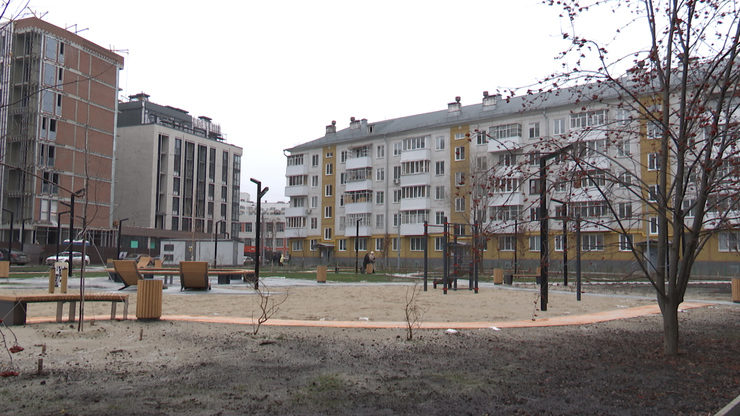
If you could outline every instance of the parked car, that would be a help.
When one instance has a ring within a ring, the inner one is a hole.
[[[9,259],[11,264],[25,265],[30,262],[29,256],[23,252],[19,251],[13,250],[11,252],[10,258],[9,258],[7,249],[0,249],[0,260],[5,261]]]
[[[82,265],[82,252],[73,252],[73,265]],[[59,252],[58,257],[59,261],[69,261],[69,251],[64,252]],[[46,258],[45,263],[48,265],[53,265],[57,260],[57,255],[53,255]],[[85,255],[85,264],[88,265],[90,264],[90,257],[87,255]]]

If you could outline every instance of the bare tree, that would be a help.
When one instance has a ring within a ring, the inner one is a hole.
[[[253,335],[257,335],[262,324],[266,322],[279,311],[280,306],[288,299],[288,292],[285,292],[282,296],[276,297],[272,294],[267,286],[263,283],[255,289],[258,303],[259,313],[255,321],[254,313],[252,317],[253,323]]]
[[[407,287],[405,297],[405,306],[404,308],[406,324],[407,340],[412,340],[414,330],[420,327],[425,310],[418,304],[418,297],[421,291],[421,288],[417,282],[412,286]]]
[[[571,203],[569,214],[577,213],[596,226],[616,231],[634,255],[635,262],[656,291],[657,301],[663,316],[664,352],[668,355],[677,354],[679,344],[678,307],[683,300],[694,264],[709,240],[715,237],[730,250],[737,249],[736,233],[740,225],[740,155],[737,143],[740,120],[737,110],[740,99],[740,67],[738,63],[740,20],[737,1],[706,2],[669,0],[603,1],[550,0],[544,3],[561,9],[565,23],[562,35],[568,46],[559,56],[565,71],[547,77],[539,88],[530,89],[529,108],[535,108],[548,98],[565,96],[582,108],[571,113],[571,126],[579,129],[562,136],[549,138],[542,146],[549,152],[568,147],[568,161],[558,168],[580,195],[590,196]],[[627,18],[604,39],[597,38],[604,33],[579,34],[579,25],[594,13],[617,10]],[[624,48],[625,32],[644,33],[644,39]],[[643,232],[649,237],[640,250],[632,239]],[[604,215],[587,215],[593,211],[602,214],[605,209],[610,215],[608,221],[600,220]],[[623,52],[615,57],[608,51],[622,47]]]

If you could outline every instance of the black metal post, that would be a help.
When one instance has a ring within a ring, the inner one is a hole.
[[[474,293],[478,294],[479,290],[479,275],[479,267],[480,259],[482,256],[482,250],[480,246],[479,235],[479,226],[477,222],[473,226],[473,233],[474,243],[472,244],[474,257],[473,258],[474,263],[473,265]]]
[[[256,232],[255,263],[255,276],[254,289],[257,290],[259,289],[259,272],[261,243],[260,237],[261,221],[261,200],[270,188],[266,186],[263,191],[261,181],[251,178],[249,180],[257,185],[257,208]]]
[[[117,254],[116,259],[120,259],[121,247],[121,240],[122,224],[123,222],[128,220],[130,218],[126,218],[118,220],[118,224],[117,245]]]
[[[518,274],[518,261],[517,257],[518,239],[518,219],[516,216],[514,219],[514,271],[513,273],[514,275]]]
[[[564,210],[563,215],[563,239],[562,243],[563,245],[563,276],[564,286],[568,286],[568,248],[567,229],[567,225],[566,204],[563,207]]]
[[[217,266],[217,262],[218,242],[218,236],[219,232],[218,228],[219,224],[224,223],[225,225],[226,221],[224,220],[220,220],[215,223],[214,242],[214,256],[213,267],[216,268]]]
[[[12,241],[14,230],[13,226],[14,220],[14,212],[8,209],[3,208],[2,210],[10,214],[10,228],[9,230],[10,232],[8,240],[8,259],[6,259],[10,262],[12,254]]]
[[[358,259],[359,243],[359,226],[361,221],[359,218],[356,222],[356,229],[355,246],[354,244],[355,252],[355,273],[357,274],[359,271]]]
[[[448,246],[448,225],[446,217],[445,219],[443,229],[443,290],[443,294],[447,294],[448,287],[449,271]]]
[[[577,255],[576,266],[576,278],[577,286],[576,291],[577,297],[577,301],[581,301],[581,243],[582,245],[581,238],[580,214],[576,214],[576,251]]]
[[[71,197],[70,211],[69,232],[69,236],[70,246],[68,252],[68,277],[72,277],[73,273],[73,259],[74,237],[74,215],[75,201],[76,193],[72,193],[70,199]]]
[[[547,194],[546,179],[546,163],[549,158],[544,156],[540,158],[539,180],[540,192],[540,205],[539,209],[540,219],[540,281],[541,311],[547,311],[548,297],[548,269],[549,257],[548,236],[549,232],[548,227]]]
[[[424,220],[424,272],[423,289],[426,293],[427,290],[428,274],[428,222]]]
[[[59,254],[61,234],[61,223],[60,219],[61,215],[68,214],[71,212],[69,211],[63,211],[61,212],[57,212],[57,228],[56,249],[56,262],[60,261],[59,260]]]

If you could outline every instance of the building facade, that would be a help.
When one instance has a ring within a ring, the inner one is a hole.
[[[261,215],[260,222],[261,226],[260,239],[262,241],[260,254],[265,261],[270,261],[275,257],[289,252],[285,230],[285,215],[287,206],[287,202],[263,202],[261,205]],[[244,242],[245,255],[249,255],[254,256],[257,244],[256,236],[257,216],[256,202],[250,200],[249,194],[243,192],[241,200],[240,232],[238,234],[239,240]]]
[[[148,95],[142,93],[129,97],[130,101],[119,104],[118,137],[116,148],[116,176],[115,219],[126,219],[126,225],[202,236],[227,233],[235,237],[239,231],[239,209],[242,148],[226,142],[219,126],[206,117],[193,118],[184,110],[151,102]]]
[[[638,270],[631,247],[637,245],[643,256],[654,257],[658,223],[649,206],[656,194],[658,162],[656,133],[644,115],[626,110],[615,100],[584,103],[566,90],[558,94],[507,98],[485,92],[481,102],[463,107],[458,96],[445,110],[373,123],[352,118],[348,127],[338,131],[335,122],[327,126],[324,137],[287,149],[285,196],[291,198],[286,213],[286,231],[292,256],[310,263],[344,264],[373,250],[381,266],[421,270],[426,246],[431,266],[441,266],[443,250],[448,247],[455,265],[461,267],[472,259],[472,246],[480,247],[484,266],[536,270],[540,256],[540,162],[542,154],[548,156],[546,187],[550,203],[548,207],[549,244],[552,269],[563,267],[559,260],[564,251],[575,252],[574,223],[566,224],[567,233],[562,234],[563,218],[580,217],[584,268],[593,272],[611,272],[617,267],[626,273]],[[737,255],[738,230],[717,232],[708,243],[694,269],[701,274],[724,274],[740,272],[740,260]],[[643,198],[636,198],[628,184],[642,184]],[[569,159],[550,153],[557,149],[567,149]],[[616,215],[624,227],[618,233]],[[607,197],[616,212],[608,209]],[[596,184],[609,191],[606,196]],[[445,225],[449,233],[445,241]]]
[[[122,57],[73,33],[33,17],[10,22],[0,32],[0,159],[3,165],[0,171],[3,241],[9,240],[10,212],[14,219],[12,240],[25,246],[53,244],[57,241],[60,216],[67,225],[72,193],[86,188],[85,194],[79,193],[74,206],[76,216],[86,215],[88,238],[100,246],[113,246],[115,233],[111,230],[113,200],[114,148],[118,102],[119,71],[124,67]],[[81,221],[76,220],[75,239],[82,226]],[[65,227],[62,239],[69,238]]]

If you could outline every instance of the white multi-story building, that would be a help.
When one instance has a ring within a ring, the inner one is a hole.
[[[219,126],[206,117],[193,118],[185,111],[174,107],[158,105],[148,100],[148,95],[141,93],[130,97],[130,102],[119,103],[118,136],[116,150],[115,215],[117,219],[128,218],[127,226],[192,233],[213,234],[218,229],[219,233],[239,234],[239,212],[241,161],[242,149],[225,141]]]
[[[281,202],[262,202],[261,207],[261,215],[260,220],[261,226],[260,239],[262,240],[261,249],[261,255],[268,261],[275,257],[288,253],[287,240],[285,232],[285,214],[288,203],[280,201]],[[250,194],[242,192],[240,206],[240,231],[238,234],[239,240],[244,242],[245,255],[254,255],[257,246],[256,241],[257,213],[256,202],[250,200]]]

